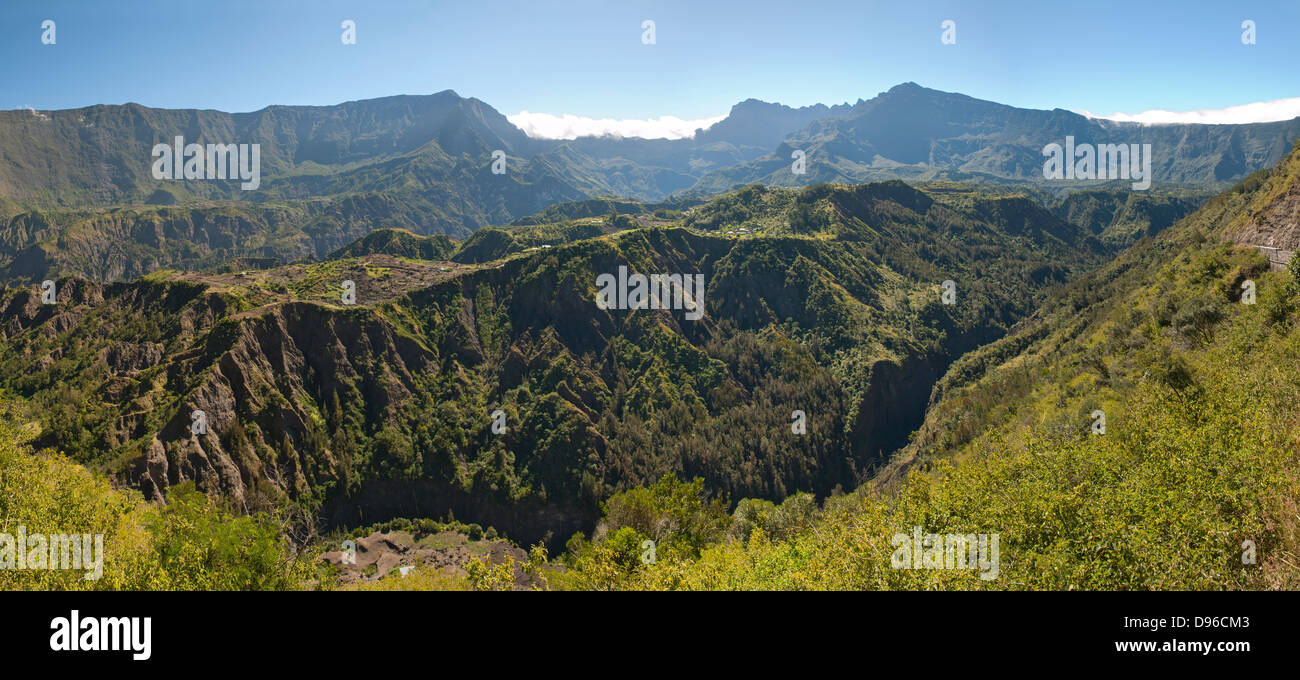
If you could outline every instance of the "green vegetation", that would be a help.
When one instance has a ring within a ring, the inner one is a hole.
[[[790,204],[808,205],[818,223],[735,240],[678,228],[628,226],[606,235],[616,219],[481,230],[458,248],[453,260],[558,238],[554,247],[514,253],[481,266],[402,258],[423,254],[420,237],[390,230],[327,262],[225,274],[169,274],[109,287],[69,278],[61,283],[61,306],[39,306],[31,289],[7,289],[1,383],[48,413],[43,441],[140,487],[155,501],[180,479],[219,491],[247,511],[293,508],[298,517],[324,511],[353,526],[392,516],[442,516],[449,510],[529,544],[545,538],[553,548],[598,519],[600,503],[616,492],[672,474],[696,477],[728,497],[778,500],[798,491],[822,496],[863,483],[920,421],[932,385],[952,359],[1000,335],[1031,311],[1048,287],[1096,264],[1101,245],[1024,197],[954,193],[936,197],[893,181],[857,187],[825,185],[801,190],[742,190],[696,210],[703,216],[743,206],[748,231],[787,219]],[[704,320],[688,321],[681,312],[601,310],[594,303],[595,278],[620,266],[643,272],[700,273],[706,281]],[[942,305],[939,283],[960,281],[961,305]],[[356,281],[358,306],[339,304],[339,282]],[[211,432],[191,437],[190,412],[205,411]],[[507,431],[492,435],[488,415],[505,411]],[[790,431],[796,409],[808,415],[806,436]],[[186,464],[197,446],[212,468]]]
[[[671,217],[672,211],[680,211],[686,204],[678,202],[667,202],[660,204],[649,204],[631,200],[622,200],[615,198],[595,198],[587,200],[562,203],[551,206],[536,214],[516,220],[512,225],[538,225],[577,221],[594,218],[604,218],[610,214],[629,215],[653,215],[663,218]]]
[[[3,519],[0,534],[16,535],[22,526],[28,534],[102,534],[102,576],[96,580],[86,579],[88,569],[0,569],[0,589],[71,590],[75,589],[222,590],[282,589],[305,587],[309,564],[287,548],[279,521],[265,514],[236,516],[190,486],[174,487],[169,504],[154,508],[134,490],[113,488],[107,479],[54,452],[33,450],[27,443],[40,429],[17,403],[9,399],[0,405],[0,515]]]
[[[1093,233],[1103,242],[1118,249],[1128,247],[1143,237],[1154,237],[1202,205],[1211,195],[1184,191],[1162,192],[1158,190],[1142,192],[1119,190],[1082,190],[1068,195],[1050,207],[1052,212],[1060,217]]]
[[[328,259],[336,259],[361,256],[380,253],[411,259],[434,260],[448,260],[456,248],[455,242],[445,235],[420,236],[404,229],[377,229],[347,246],[336,251],[330,255]]]
[[[102,526],[114,564],[98,587],[293,588],[306,585],[305,555],[280,537],[313,534],[328,516],[337,536],[388,530],[426,541],[450,532],[534,546],[525,560],[473,554],[461,565],[355,586],[364,589],[822,589],[826,588],[1195,589],[1296,587],[1300,574],[1298,375],[1300,284],[1258,254],[1224,241],[1295,190],[1299,151],[1278,168],[1208,201],[1197,213],[1111,257],[1132,233],[1112,194],[1079,194],[1066,212],[1089,215],[1083,228],[1054,215],[1030,195],[947,184],[921,189],[896,181],[854,186],[819,184],[800,189],[747,186],[650,227],[622,213],[482,230],[459,245],[390,229],[324,262],[224,274],[160,273],[123,285],[62,278],[59,306],[40,305],[31,289],[0,292],[0,384],[30,406],[32,424],[8,429],[3,502],[33,528]],[[595,277],[622,266],[638,272],[700,272],[706,281],[705,319],[689,322],[681,310],[602,310],[594,304]],[[1002,542],[996,579],[969,569],[894,569],[895,536],[919,529],[928,534],[997,534]],[[1123,210],[1152,219],[1188,207],[1168,196],[1124,200]],[[82,587],[75,574],[43,571],[12,587]],[[17,492],[43,483],[85,500],[56,504]],[[361,304],[346,307],[330,299],[342,277],[357,280]],[[192,409],[205,410],[211,430],[197,436],[188,429]],[[955,281],[959,304],[942,304],[939,283]],[[81,463],[145,492],[118,491]],[[1247,279],[1259,290],[1257,304],[1241,304]],[[506,431],[492,433],[490,413],[505,412]],[[806,415],[806,435],[790,429],[795,410]],[[1090,431],[1097,409],[1106,415],[1105,434]],[[1240,559],[1247,540],[1256,548],[1258,564]]]
[[[1300,425],[1293,406],[1300,397],[1300,378],[1287,368],[1300,358],[1300,332],[1293,327],[1300,307],[1300,287],[1286,274],[1267,277],[1265,285],[1291,290],[1270,305],[1287,309],[1281,321],[1267,305],[1235,305],[1217,332],[1216,343],[1190,354],[1185,385],[1173,387],[1165,375],[1132,375],[1132,383],[1118,390],[1095,385],[1071,395],[1058,394],[1062,385],[1047,378],[1038,383],[1042,400],[1019,397],[1008,408],[1014,419],[992,422],[979,438],[957,449],[958,456],[915,468],[891,490],[865,489],[851,497],[829,500],[806,528],[785,537],[760,525],[706,548],[699,558],[671,558],[653,566],[632,563],[619,573],[615,537],[602,551],[588,546],[577,553],[565,581],[589,587],[696,589],[901,589],[966,588],[1033,589],[1167,589],[1294,588],[1300,585],[1300,527],[1295,514],[1300,485]],[[917,527],[928,533],[999,533],[1001,574],[987,581],[968,570],[901,570],[891,568],[892,537]],[[1108,413],[1106,435],[1087,435],[1090,410],[1095,404]],[[1260,563],[1242,564],[1243,541],[1253,541]],[[734,513],[737,527],[750,511],[743,502]],[[981,412],[972,404],[963,404],[960,417]]]
[[[1115,261],[1052,292],[1042,309],[1017,331],[961,358],[935,388],[936,402],[912,442],[877,481],[846,497],[828,499],[807,528],[781,535],[741,522],[753,512],[742,502],[732,522],[751,531],[720,540],[701,553],[650,565],[634,564],[614,578],[608,564],[574,563],[573,581],[621,588],[796,589],[850,588],[1157,589],[1289,588],[1300,587],[1300,531],[1295,500],[1300,494],[1300,425],[1294,406],[1300,398],[1300,377],[1291,368],[1300,357],[1300,285],[1290,272],[1270,272],[1263,256],[1218,240],[1294,185],[1300,150],[1277,171],[1219,196],[1158,240],[1145,239]],[[1001,575],[984,581],[976,570],[892,569],[893,536],[917,528],[936,534],[998,533],[1001,540]],[[1241,304],[1242,283],[1250,278],[1260,291],[1257,304]],[[1091,433],[1095,409],[1106,413],[1105,434]]]

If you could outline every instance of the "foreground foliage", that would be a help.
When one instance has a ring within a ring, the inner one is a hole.
[[[210,590],[284,589],[301,587],[307,574],[303,560],[293,554],[282,537],[280,525],[267,515],[235,516],[192,487],[176,487],[167,506],[156,507],[144,501],[138,492],[113,488],[104,477],[55,453],[36,452],[24,443],[37,429],[24,422],[23,413],[11,402],[3,405],[0,427],[0,533],[16,536],[21,525],[28,534],[103,534],[102,578],[88,581],[85,569],[0,569],[0,589],[71,590],[89,589]]]

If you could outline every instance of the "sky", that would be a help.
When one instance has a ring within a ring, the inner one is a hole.
[[[1300,1],[1036,0],[891,1],[847,0],[570,0],[565,2],[468,0],[226,0],[200,3],[177,0],[3,0],[0,4],[0,109],[54,109],[133,102],[153,107],[254,111],[271,104],[323,104],[399,94],[426,94],[446,89],[487,102],[533,134],[552,136],[610,130],[664,137],[725,115],[736,102],[754,98],[796,106],[865,100],[903,81],[1027,108],[1058,108],[1155,123],[1179,113],[1183,120],[1241,120],[1300,116]],[[355,21],[355,44],[342,44],[343,20]],[[1242,44],[1244,20],[1255,22],[1255,44]],[[941,42],[944,21],[955,23],[955,45]],[[46,19],[55,21],[54,44],[42,44]],[[654,21],[654,44],[646,44],[645,21]]]

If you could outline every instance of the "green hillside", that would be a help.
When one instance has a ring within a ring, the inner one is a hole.
[[[401,253],[359,245],[326,262],[217,274],[163,271],[126,284],[60,278],[58,305],[40,305],[35,288],[9,288],[0,295],[3,386],[46,414],[40,445],[59,449],[156,499],[186,480],[249,511],[299,507],[338,527],[391,517],[455,517],[497,528],[516,540],[561,542],[575,531],[590,529],[610,494],[669,474],[704,477],[710,489],[736,497],[782,498],[798,490],[827,495],[865,482],[920,422],[931,387],[952,360],[1006,332],[1032,310],[1047,288],[1097,265],[1104,253],[1099,242],[1023,197],[957,193],[933,196],[898,182],[730,195],[698,210],[702,215],[744,204],[746,236],[706,230],[687,216],[688,229],[626,223],[614,233],[582,222],[512,227],[500,233],[517,245],[559,239],[477,264],[466,241],[449,262],[413,258],[422,241],[395,231],[373,237]],[[601,310],[595,303],[596,278],[621,266],[640,272],[700,274],[705,282],[705,318],[689,321],[682,310]],[[193,409],[205,411],[209,430],[197,436],[189,430]],[[341,282],[355,282],[356,305],[342,305]],[[960,305],[940,301],[945,280],[953,280]],[[507,432],[492,434],[490,413],[505,411]],[[794,411],[807,414],[807,435],[790,431]],[[794,214],[791,228],[767,228]]]
[[[35,478],[84,479],[85,495],[118,503],[114,550],[139,555],[98,587],[216,587],[206,572],[186,571],[204,531],[244,514],[252,518],[228,539],[260,547],[251,552],[210,549],[199,563],[228,564],[235,588],[333,587],[336,571],[308,574],[301,559],[373,530],[424,546],[448,545],[445,531],[538,546],[401,581],[381,579],[366,588],[739,589],[1256,589],[1297,587],[1300,422],[1296,421],[1299,284],[1253,249],[1233,246],[1234,234],[1287,229],[1276,207],[1300,185],[1300,150],[1283,163],[1206,202],[1197,212],[1116,255],[1122,214],[1151,219],[1186,208],[1179,197],[1081,194],[1050,211],[1028,195],[948,183],[746,187],[678,214],[605,215],[482,230],[464,242],[379,229],[323,261],[235,271],[164,271],[113,285],[61,277],[57,305],[42,305],[34,285],[0,291],[0,385],[11,397],[9,455]],[[595,305],[596,277],[621,266],[636,272],[700,273],[706,283],[704,318],[692,322],[682,310],[607,310]],[[998,560],[979,569],[897,569],[899,538],[915,534],[999,537]],[[269,539],[271,517],[294,541]],[[190,429],[195,409],[205,412],[207,432]],[[355,305],[340,298],[343,281],[355,283]],[[944,280],[955,284],[955,304],[943,304]],[[155,513],[181,513],[171,525],[151,519]],[[1255,284],[1256,300],[1242,303],[1247,280]]]

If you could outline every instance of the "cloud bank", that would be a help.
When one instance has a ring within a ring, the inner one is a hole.
[[[1205,124],[1238,124],[1267,122],[1289,120],[1300,116],[1300,97],[1272,101],[1252,103],[1224,108],[1181,112],[1174,112],[1162,110],[1150,110],[1135,114],[1117,113],[1109,115],[1099,115],[1084,111],[1079,112],[1088,117],[1124,122],[1133,122],[1149,125],[1184,123]]]
[[[603,136],[644,138],[649,139],[680,139],[693,137],[696,129],[708,128],[727,116],[720,116],[690,120],[681,119],[674,116],[663,116],[651,119],[596,119],[568,114],[559,115],[522,111],[516,115],[506,116],[508,120],[531,138],[571,140],[580,137],[596,137]]]

